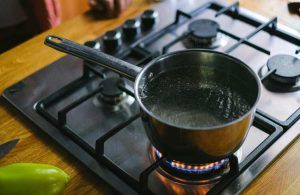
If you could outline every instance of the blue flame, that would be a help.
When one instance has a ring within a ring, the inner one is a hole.
[[[229,162],[229,159],[228,158],[212,163],[203,164],[199,165],[188,165],[180,162],[174,161],[169,161],[167,160],[168,165],[175,169],[179,170],[183,172],[193,173],[202,174],[207,173],[211,171],[219,169],[221,167]],[[155,152],[157,156],[161,157],[162,155],[159,151],[155,149]]]

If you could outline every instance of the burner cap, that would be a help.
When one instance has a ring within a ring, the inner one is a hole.
[[[124,96],[124,92],[119,88],[120,85],[124,85],[125,87],[125,83],[124,80],[118,77],[109,77],[111,78],[104,79],[100,84],[103,88],[101,92],[101,98],[105,101],[109,102],[116,103],[122,100]]]
[[[277,81],[281,83],[290,84],[296,84],[300,75],[300,60],[296,57],[284,54],[279,54],[281,55],[276,55],[271,57],[267,62],[267,66],[269,70],[271,70],[276,69],[275,73],[272,74],[272,78]]]
[[[189,24],[188,29],[188,30],[192,32],[192,36],[202,39],[211,39],[216,38],[218,32],[219,26],[220,25],[216,22],[212,20],[206,19],[198,19],[200,20],[196,20]]]

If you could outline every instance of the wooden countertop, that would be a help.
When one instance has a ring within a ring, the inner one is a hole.
[[[65,194],[109,194],[114,193],[113,189],[103,182],[96,180],[94,176],[74,158],[43,134],[39,132],[39,129],[29,122],[11,107],[4,103],[3,99],[0,99],[0,143],[16,138],[21,139],[17,146],[6,156],[0,160],[0,166],[17,162],[25,162],[48,163],[59,167],[64,170],[71,176],[71,180],[65,191]],[[96,21],[85,14],[77,17],[28,41],[5,53],[0,55],[0,94],[6,88],[49,64],[64,55],[43,45],[44,37],[49,34],[56,34],[74,40],[81,43],[94,38],[102,34],[106,31],[122,24],[127,18],[131,18],[139,14],[145,9],[155,4],[149,0],[134,0],[133,4],[120,18],[100,21]],[[287,150],[258,178],[246,189],[245,194],[300,194],[300,138]],[[278,0],[273,0],[271,4],[269,0],[243,0],[241,5],[267,16],[278,15],[281,22],[298,30],[300,29],[300,18],[289,14],[286,9],[286,1]]]

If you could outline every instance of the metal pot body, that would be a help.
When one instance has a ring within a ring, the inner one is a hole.
[[[147,135],[153,146],[169,159],[170,159],[191,164],[195,164],[213,162],[223,159],[235,152],[242,144],[247,134],[249,128],[252,122],[254,112],[249,113],[248,115],[241,120],[225,127],[204,130],[202,129],[198,131],[179,128],[163,123],[160,121],[149,115],[142,110],[142,119]]]
[[[235,152],[241,145],[246,137],[253,120],[255,111],[256,104],[260,95],[260,81],[255,73],[244,63],[228,55],[214,51],[200,50],[186,50],[164,55],[154,60],[144,68],[138,76],[135,82],[135,95],[141,107],[142,118],[146,131],[148,137],[155,148],[169,159],[175,160],[188,163],[213,162],[225,158]],[[231,76],[234,75],[247,85],[246,89],[239,90],[247,90],[248,97],[245,97],[251,105],[251,109],[241,117],[227,124],[213,127],[203,128],[196,128],[190,129],[181,127],[177,127],[171,124],[166,123],[149,111],[143,104],[139,96],[145,85],[150,79],[163,72],[164,72],[184,66],[194,69],[200,78],[204,74],[201,70],[205,65],[217,70],[221,70],[225,74],[221,75],[212,71],[209,76],[213,79],[217,80],[221,77]]]

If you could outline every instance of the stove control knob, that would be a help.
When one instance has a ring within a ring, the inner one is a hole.
[[[122,30],[123,28],[123,33],[126,39],[132,39],[136,37],[139,32],[140,28],[140,22],[137,20],[133,19],[129,19],[128,21],[127,19],[123,25]]]
[[[142,24],[142,28],[146,30],[148,30],[152,28],[154,26],[158,19],[158,12],[154,10],[148,10],[144,11],[141,17]]]
[[[95,49],[99,50],[100,48],[100,43],[97,41],[88,41],[84,43],[84,45],[89,47]]]
[[[112,31],[107,31],[104,36],[103,41],[104,46],[106,51],[108,52],[112,52],[114,51],[121,46],[122,43],[121,38],[121,33],[115,30],[110,30]]]

